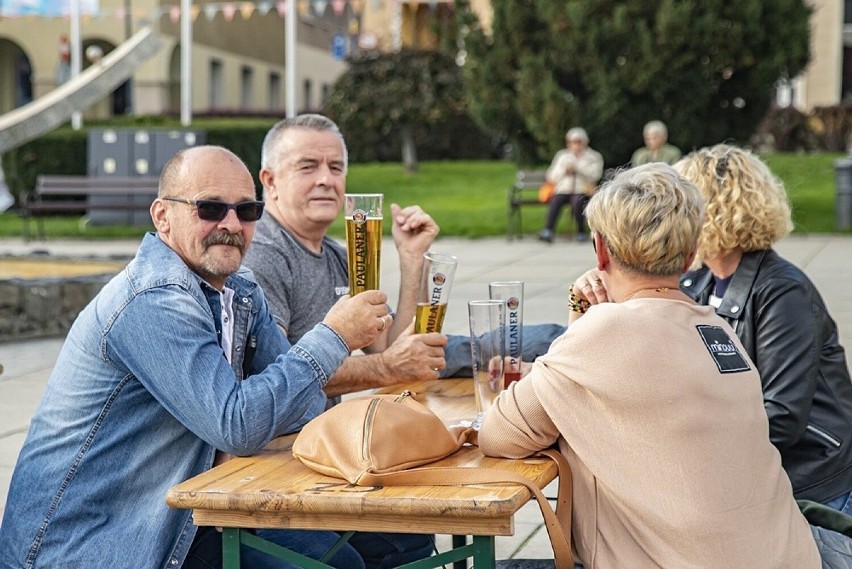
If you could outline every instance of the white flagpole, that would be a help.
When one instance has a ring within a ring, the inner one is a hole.
[[[285,49],[286,117],[289,118],[296,116],[296,4],[296,0],[286,0],[287,4],[285,28]]]
[[[192,79],[191,61],[192,39],[191,0],[181,0],[181,123],[184,127],[191,125],[192,115],[192,87],[191,83]]]
[[[80,0],[71,0],[70,5],[70,47],[71,51],[70,64],[70,75],[72,79],[76,78],[81,73],[82,67],[82,47],[80,21]],[[77,130],[82,129],[82,114],[79,110],[72,114],[72,129]]]

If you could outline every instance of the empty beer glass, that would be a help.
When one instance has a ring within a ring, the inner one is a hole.
[[[507,359],[505,373],[505,386],[521,378],[521,365],[523,349],[523,301],[524,281],[497,281],[489,284],[489,297],[493,300],[501,300],[506,302],[505,327],[506,353]]]
[[[345,194],[345,231],[346,237],[350,296],[368,290],[379,289],[383,218],[382,209],[383,194]]]
[[[505,327],[505,300],[475,300],[468,302],[470,330],[472,364],[476,405],[476,414],[472,426],[478,429],[485,415],[497,396],[504,389]]]
[[[424,254],[423,264],[418,294],[415,324],[415,333],[441,332],[443,323],[446,313],[448,301],[457,264],[457,258],[451,255],[431,251]]]

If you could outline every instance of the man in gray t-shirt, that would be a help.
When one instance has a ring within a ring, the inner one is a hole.
[[[349,292],[346,250],[327,236],[322,241],[321,251],[317,253],[307,248],[280,224],[274,215],[265,215],[256,224],[256,231],[252,246],[244,263],[253,270],[264,291],[276,321],[286,334],[292,345],[318,322],[322,321],[329,308]]]
[[[244,260],[263,288],[278,323],[293,343],[322,318],[326,311],[342,296],[348,294],[347,262],[345,249],[327,237],[326,233],[342,209],[346,182],[347,153],[342,136],[332,121],[319,115],[302,115],[278,123],[269,131],[263,144],[260,178],[265,190],[266,209],[263,218],[257,223],[254,241]],[[428,250],[439,230],[437,224],[418,206],[402,208],[392,203],[390,221],[400,264],[400,289],[396,315],[386,334],[365,351],[368,355],[351,357],[336,373],[382,381],[389,385],[404,381],[453,376],[472,375],[470,343],[468,336],[444,336],[440,334],[413,334],[412,326],[423,253]],[[564,331],[564,327],[554,324],[524,326],[524,361],[531,361],[547,351],[551,341]]]
[[[267,134],[262,151],[260,179],[264,187],[266,208],[262,220],[258,222],[255,240],[244,261],[253,272],[264,290],[277,321],[290,339],[299,337],[312,327],[340,297],[349,294],[345,251],[325,235],[343,207],[347,158],[344,141],[333,121],[318,115],[303,115],[279,122]],[[393,320],[378,326],[383,332],[373,344],[364,349],[365,354],[351,357],[335,372],[354,382],[363,381],[365,388],[376,384],[393,385],[403,381],[435,379],[445,366],[444,349],[448,339],[440,333],[414,334],[413,325],[423,252],[428,250],[439,230],[432,218],[417,206],[402,208],[393,203],[389,219],[400,263],[399,300]]]

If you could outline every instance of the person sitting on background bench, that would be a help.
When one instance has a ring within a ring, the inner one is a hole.
[[[539,234],[539,240],[553,243],[554,233],[560,213],[566,204],[570,204],[577,231],[575,237],[576,241],[588,241],[588,235],[586,231],[584,211],[589,199],[602,176],[604,162],[601,154],[589,147],[589,139],[585,130],[579,127],[574,127],[565,134],[566,148],[557,152],[546,174],[547,181],[555,184],[555,192],[548,204],[548,210],[545,227]]]
[[[641,165],[654,162],[662,162],[671,165],[678,161],[682,155],[680,149],[672,145],[667,143],[668,133],[666,125],[660,121],[650,121],[644,126],[643,131],[644,146],[636,150],[633,154],[631,160],[631,166],[635,167]]]

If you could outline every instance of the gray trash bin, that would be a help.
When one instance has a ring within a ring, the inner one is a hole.
[[[836,230],[847,230],[852,228],[852,158],[846,158],[835,161],[836,175]]]

